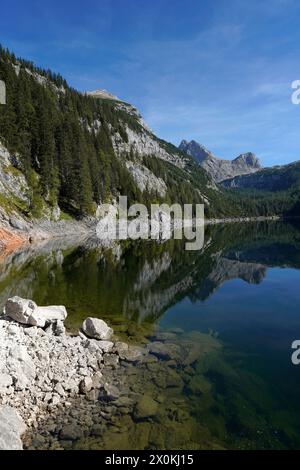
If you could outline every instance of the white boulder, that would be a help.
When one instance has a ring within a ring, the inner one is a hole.
[[[12,378],[9,374],[5,373],[0,373],[0,393],[1,395],[6,393],[8,388],[13,384]]]
[[[15,296],[7,300],[4,308],[4,312],[8,317],[17,322],[22,324],[34,326],[43,327],[48,323],[59,320],[64,321],[67,316],[67,312],[65,306],[57,306],[39,307],[36,303],[31,300],[27,299],[23,299],[17,296]]]
[[[5,305],[4,310],[5,315],[19,323],[28,324],[33,324],[31,319],[33,314],[37,307],[36,303],[32,301],[27,299],[23,299],[17,296],[14,296],[6,301]]]
[[[63,322],[66,318],[67,316],[67,312],[65,307],[63,306],[49,306],[45,307],[37,307],[32,317],[37,322],[35,325],[37,326],[44,327],[46,323],[50,323],[59,321]]]
[[[102,320],[101,319],[88,317],[83,323],[82,328],[83,333],[88,337],[100,340],[109,340],[113,334],[113,330]]]
[[[18,390],[30,389],[32,386],[36,377],[36,368],[33,360],[29,354],[27,348],[24,344],[13,344],[10,349],[6,362],[6,366],[10,371],[14,384],[15,388]]]
[[[0,408],[0,450],[22,450],[23,447],[21,439],[21,435],[26,431],[26,426],[24,422],[15,409],[9,406],[4,406]]]

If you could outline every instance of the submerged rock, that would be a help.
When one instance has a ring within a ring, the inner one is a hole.
[[[107,353],[111,352],[114,346],[114,343],[110,341],[107,341],[103,340],[101,341],[97,341],[98,346],[101,350],[102,352]]]
[[[66,440],[71,440],[71,441],[79,439],[83,437],[83,432],[80,426],[76,424],[72,425],[67,425],[64,427],[63,428],[60,433],[60,438]]]
[[[142,360],[144,352],[142,348],[137,347],[127,346],[127,348],[121,348],[117,349],[121,360],[131,363],[136,363]]]
[[[111,384],[105,383],[103,387],[102,394],[102,398],[103,398],[109,401],[113,401],[118,399],[120,395],[120,391],[119,390],[116,386]]]
[[[149,352],[160,359],[165,360],[178,359],[181,355],[181,351],[180,347],[176,344],[172,343],[164,343],[156,341],[154,342],[149,344],[148,347]]]
[[[136,404],[134,411],[134,416],[136,420],[149,418],[155,416],[158,410],[158,403],[150,396],[144,395],[146,396],[142,396]]]
[[[96,318],[88,317],[83,323],[82,327],[82,331],[83,331],[85,335],[91,338],[102,340],[108,340],[112,337],[113,333],[113,331],[103,320]]]

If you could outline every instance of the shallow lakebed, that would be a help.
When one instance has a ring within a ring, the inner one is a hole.
[[[68,311],[67,326],[70,332],[76,332],[84,319],[89,316],[102,318],[111,325],[119,339],[149,349],[150,353],[143,361],[107,365],[108,380],[113,386],[111,399],[90,399],[80,396],[62,410],[53,413],[37,431],[27,436],[25,444],[30,448],[123,449],[205,449],[236,448],[241,449],[300,448],[300,368],[291,363],[291,343],[300,337],[300,226],[290,222],[261,222],[257,223],[231,224],[205,228],[205,246],[201,252],[184,251],[184,243],[172,240],[160,244],[145,241],[125,244],[106,249],[91,241],[83,245],[69,244],[61,240],[13,254],[0,265],[0,304],[13,295],[34,299],[39,305],[64,304]]]

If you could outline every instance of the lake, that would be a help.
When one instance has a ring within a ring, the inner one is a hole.
[[[119,404],[106,404],[110,411],[106,415],[98,408],[104,404],[93,404],[93,416],[89,419],[91,432],[74,442],[62,442],[62,448],[121,449],[300,449],[300,366],[291,364],[292,342],[300,337],[300,224],[295,222],[259,222],[205,227],[205,244],[202,251],[184,251],[184,242],[171,240],[161,244],[149,241],[128,242],[108,248],[99,247],[95,240],[76,244],[61,240],[15,253],[0,263],[0,305],[12,294],[34,299],[38,304],[64,304],[68,309],[67,328],[75,333],[88,315],[107,320],[121,340],[154,350],[153,361],[141,364],[128,364],[118,372],[130,399]],[[145,398],[138,411],[133,412],[130,404],[141,397]],[[60,441],[58,429],[51,432]],[[95,432],[100,414],[103,418]]]

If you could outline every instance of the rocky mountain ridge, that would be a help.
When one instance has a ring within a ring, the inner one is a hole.
[[[96,98],[107,99],[118,101],[120,101],[120,99],[116,96],[104,89],[98,89],[93,91],[88,91],[87,90],[86,95],[91,96]]]
[[[232,161],[218,158],[204,146],[193,140],[189,141],[183,140],[179,145],[179,149],[191,156],[209,173],[216,182],[220,182],[226,179],[239,175],[253,173],[261,169],[261,165],[259,159],[251,151],[240,155]]]
[[[232,178],[222,181],[222,185],[227,188],[240,189],[248,189],[262,191],[276,192],[300,188],[300,162],[298,161],[289,164],[262,169],[254,174],[236,176]]]

